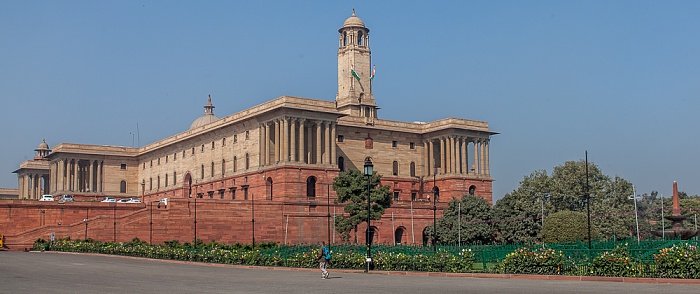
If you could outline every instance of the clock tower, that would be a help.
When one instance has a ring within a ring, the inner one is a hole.
[[[354,8],[352,15],[346,19],[343,25],[339,30],[338,69],[338,91],[336,97],[337,110],[350,116],[355,116],[366,117],[370,119],[377,117],[377,108],[372,90],[372,77],[371,54],[369,43],[369,29],[365,27],[363,21],[355,15]]]

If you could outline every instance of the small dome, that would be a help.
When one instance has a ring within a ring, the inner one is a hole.
[[[202,126],[216,121],[220,119],[219,118],[212,114],[206,114],[202,116],[193,121],[189,129],[194,129]]]
[[[205,114],[194,121],[191,124],[189,129],[194,129],[219,120],[219,118],[215,116],[213,110],[216,107],[212,104],[211,100],[211,96],[209,95],[207,104],[204,106],[205,110]]]
[[[364,23],[363,22],[360,18],[355,15],[355,10],[353,9],[351,17],[350,17],[344,21],[343,27],[365,27]]]
[[[41,143],[38,146],[36,150],[38,151],[39,150],[49,150],[49,146],[48,145],[45,141],[45,139],[43,139]]]

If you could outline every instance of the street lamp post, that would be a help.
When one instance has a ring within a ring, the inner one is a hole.
[[[331,241],[331,229],[330,216],[331,218],[330,209],[330,184],[328,184],[327,192],[328,196],[327,212],[327,216],[328,236],[328,245],[330,251]]]
[[[366,265],[366,272],[369,272],[370,268],[370,264],[372,260],[371,257],[371,247],[370,228],[371,230],[370,221],[371,198],[370,189],[370,180],[373,174],[373,165],[370,159],[368,157],[364,163],[364,174],[367,178],[367,221],[366,242],[367,246]]]
[[[254,193],[251,193],[251,208],[252,212],[251,216],[252,232],[252,248],[254,251],[255,243],[255,222],[254,215],[255,217],[254,210]]]
[[[637,235],[638,243],[640,242],[639,225],[638,218],[637,199],[636,190],[634,186],[633,187],[633,195],[630,196],[630,199],[634,201],[635,217],[636,227],[636,231]]]
[[[587,149],[585,152],[585,168],[586,178],[585,193],[587,209],[587,223],[588,229],[587,227],[588,235],[588,253],[590,257],[591,243],[591,233],[590,212],[590,196],[588,184],[588,168],[587,153]]]
[[[434,175],[433,190],[433,206],[432,208],[434,216],[433,221],[433,228],[432,245],[435,252],[436,250],[436,240],[437,236],[436,227],[436,200],[439,194],[439,190],[436,185],[436,175],[438,171],[439,173],[440,168],[435,168],[433,175]]]

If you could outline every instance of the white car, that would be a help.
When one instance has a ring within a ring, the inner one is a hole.
[[[128,203],[141,203],[141,201],[136,197],[131,197],[133,198],[129,198],[127,202]]]
[[[116,198],[114,197],[104,197],[102,201],[100,202],[117,202]]]
[[[125,198],[121,199],[115,202],[120,203],[130,203],[129,200],[130,202],[130,198]]]
[[[42,195],[40,199],[38,200],[41,201],[54,201],[54,197],[52,195],[48,195],[48,194],[46,195]]]

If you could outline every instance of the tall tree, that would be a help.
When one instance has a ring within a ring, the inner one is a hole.
[[[341,173],[334,179],[333,188],[336,192],[338,196],[336,203],[344,204],[344,210],[347,215],[343,215],[336,217],[336,223],[335,227],[342,237],[349,238],[350,230],[354,228],[354,242],[357,243],[358,224],[366,222],[367,218],[367,178],[363,173],[358,170],[351,169]],[[392,205],[392,199],[389,187],[380,185],[381,176],[375,172],[369,179],[370,195],[370,220],[379,220],[387,208]]]
[[[540,239],[540,232],[542,229],[542,219],[545,213],[552,210],[553,204],[548,200],[549,192],[549,178],[545,170],[538,170],[525,177],[518,188],[497,202],[494,208],[495,227],[498,232],[496,237],[497,241],[507,243],[527,243],[534,242]]]
[[[465,243],[474,243],[487,244],[492,242],[493,229],[491,224],[492,212],[491,205],[482,197],[471,195],[463,195],[460,199],[454,198],[449,203],[447,208],[443,211],[443,215],[439,220],[437,224],[437,242],[443,244],[456,244],[460,242]],[[428,227],[426,233],[432,236],[433,227]]]
[[[545,226],[547,215],[562,211],[570,211],[581,212],[587,215],[586,174],[586,163],[582,161],[569,161],[560,166],[555,167],[550,177],[545,171],[536,171],[522,181],[520,187],[507,195],[496,203],[495,210],[499,225],[499,240],[505,242],[532,242],[538,234],[541,239],[542,222],[541,218],[543,207],[545,212]],[[598,166],[589,161],[588,166],[588,192],[590,197],[591,225],[592,235],[607,239],[615,237],[620,238],[626,238],[630,236],[634,225],[634,201],[627,199],[632,193],[632,184],[618,176],[613,179],[602,173]]]

